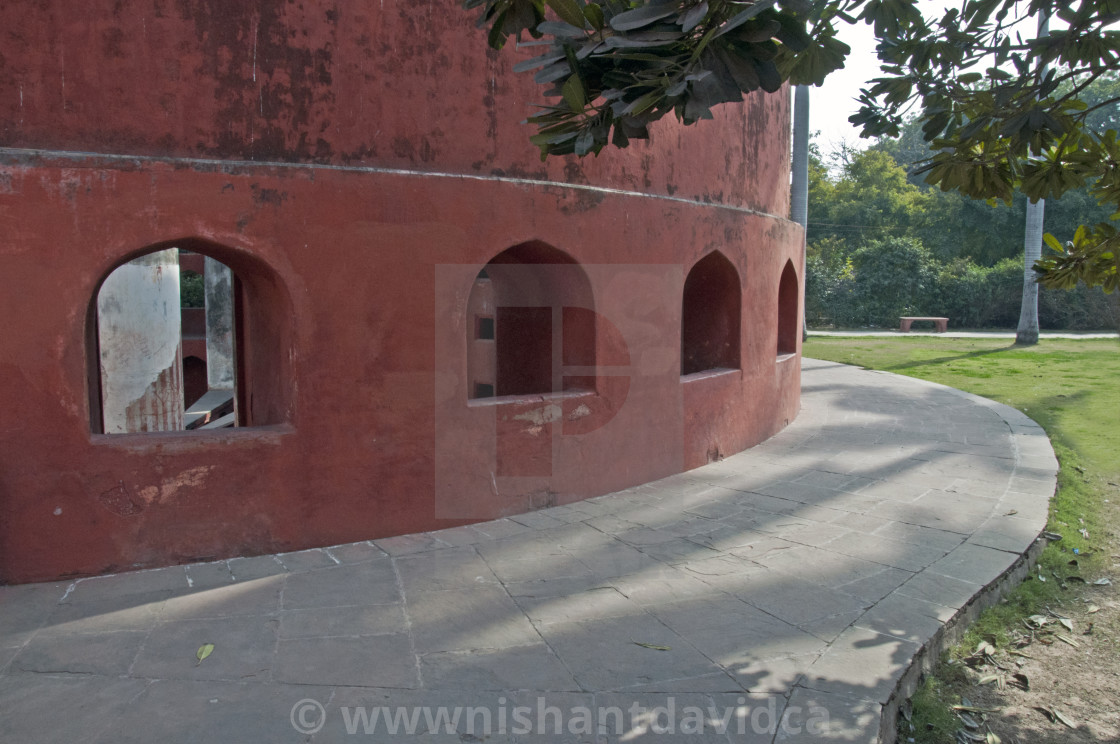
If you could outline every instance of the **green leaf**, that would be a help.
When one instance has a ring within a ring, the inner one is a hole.
[[[716,36],[722,36],[737,28],[764,11],[769,9],[772,3],[762,2],[757,2],[735,15],[717,31]]]
[[[562,97],[572,111],[577,112],[582,112],[586,106],[586,95],[584,87],[578,74],[573,74],[568,79],[563,86],[561,90]]]
[[[709,10],[709,6],[706,0],[689,9],[679,17],[678,21],[681,26],[683,31],[690,31],[703,21]]]
[[[196,666],[200,665],[202,661],[212,654],[215,648],[214,644],[210,643],[206,643],[199,647],[196,653],[197,662]]]
[[[617,31],[624,32],[644,27],[662,19],[678,13],[678,5],[666,3],[644,5],[624,12],[614,16],[609,22],[610,27]]]
[[[585,17],[596,30],[601,31],[605,25],[605,19],[604,14],[600,5],[596,3],[588,3],[585,7],[583,13]]]
[[[545,34],[549,34],[561,38],[575,39],[576,38],[585,38],[586,32],[581,26],[577,27],[569,23],[561,21],[548,21],[538,25],[537,30]],[[581,13],[580,19],[582,23],[583,18]]]
[[[585,129],[577,136],[574,146],[574,154],[581,157],[589,153],[594,148],[594,133],[589,129]]]
[[[574,0],[544,0],[547,4],[556,14],[561,20],[571,25],[583,29],[585,21],[585,15],[579,4]]]
[[[1064,248],[1060,241],[1051,234],[1049,233],[1045,233],[1042,238],[1046,244],[1055,251],[1060,253],[1064,252]]]

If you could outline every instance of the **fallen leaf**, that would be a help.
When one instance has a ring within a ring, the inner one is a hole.
[[[1091,583],[1097,586],[1108,586],[1112,584],[1111,580],[1108,578],[1100,578]]]
[[[998,713],[1000,709],[995,709],[983,708],[971,705],[971,702],[966,698],[962,698],[962,704],[950,706],[952,710],[959,711],[964,711],[978,713]]]
[[[1025,691],[1029,691],[1029,679],[1024,673],[1015,673],[1011,676],[1014,682]]]
[[[988,731],[986,739],[986,744],[1002,744],[1000,737],[993,732]]]
[[[1073,639],[1061,634],[1055,634],[1056,638],[1074,647],[1079,647],[1079,643]]]
[[[1056,709],[1053,709],[1053,713],[1055,718],[1062,723],[1068,727],[1072,729],[1077,729],[1073,722]]]
[[[1100,607],[1094,604],[1090,604],[1087,609],[1088,614],[1099,612]]]
[[[1001,675],[995,674],[990,674],[981,677],[978,681],[978,684],[983,685],[998,681],[1000,676]]]
[[[1059,618],[1059,622],[1064,626],[1070,631],[1073,632],[1074,628],[1073,624],[1071,620],[1067,618]]]
[[[197,660],[196,667],[213,652],[215,648],[214,644],[210,643],[206,643],[199,647],[196,653]]]
[[[970,729],[979,729],[981,724],[965,712],[958,712],[958,715],[964,725]]]
[[[1047,531],[1043,531],[1042,536],[1046,539],[1052,541],[1058,541],[1062,540],[1062,534]]]
[[[634,641],[634,644],[642,647],[660,651],[667,651],[671,650],[671,647],[652,644],[642,642],[638,642]]]

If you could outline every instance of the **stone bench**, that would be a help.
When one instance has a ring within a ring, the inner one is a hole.
[[[909,332],[913,321],[932,321],[935,325],[935,332],[941,333],[947,331],[948,318],[944,317],[908,317],[904,316],[900,318],[900,332]]]

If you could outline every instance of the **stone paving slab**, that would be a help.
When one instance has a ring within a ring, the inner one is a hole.
[[[355,741],[620,742],[872,742],[891,738],[900,689],[915,678],[915,659],[930,656],[957,620],[973,611],[978,598],[1037,544],[1058,466],[1043,430],[1018,411],[941,386],[836,364],[803,360],[803,411],[784,432],[750,450],[699,469],[611,495],[482,524],[341,546],[48,584],[0,587],[0,741],[320,744]],[[194,654],[206,642],[215,650],[201,663]]]

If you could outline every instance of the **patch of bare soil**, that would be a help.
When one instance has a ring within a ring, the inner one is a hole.
[[[988,654],[992,647],[980,648],[966,661],[968,684],[961,694],[977,711],[963,711],[964,735],[958,733],[958,742],[996,742],[986,735],[993,732],[1002,744],[1023,744],[1120,743],[1120,589],[1120,543],[1114,527],[1120,524],[1120,512],[1113,498],[1106,508],[1111,529],[1104,547],[1110,557],[1099,576],[1086,577],[1087,583],[1070,583],[1068,600],[1040,615],[1035,615],[1016,630],[1016,641],[1011,648]],[[1112,583],[1093,583],[1104,578]]]

